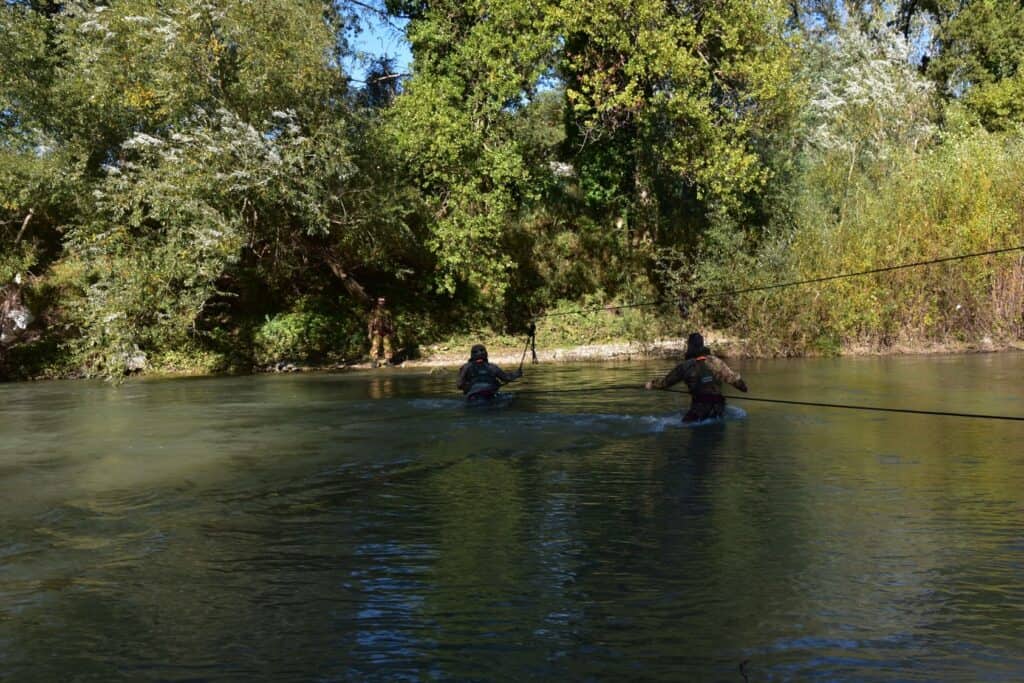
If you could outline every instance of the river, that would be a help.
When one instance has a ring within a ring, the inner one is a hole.
[[[466,409],[453,391],[454,371],[391,369],[354,373],[131,381],[119,386],[82,381],[0,385],[0,679],[15,681],[391,681],[412,680],[919,681],[1018,681],[1024,679],[1024,423],[733,402],[726,423],[686,429],[678,421],[683,395],[618,388],[666,372],[669,362],[529,366],[510,406]],[[735,361],[755,397],[1024,416],[1024,353],[961,356]]]

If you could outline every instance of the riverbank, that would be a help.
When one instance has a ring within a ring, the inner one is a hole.
[[[565,344],[546,347],[539,342],[536,351],[538,363],[554,363],[628,361],[660,359],[682,359],[686,346],[685,338],[667,338],[645,341],[608,341],[586,344]],[[337,363],[311,363],[283,361],[267,366],[257,366],[248,371],[236,367],[231,371],[220,371],[212,367],[212,362],[200,362],[182,353],[170,359],[166,357],[134,375],[155,378],[193,377],[304,372],[340,372],[372,369],[376,367],[367,359]],[[953,342],[903,342],[884,347],[866,344],[845,346],[836,353],[807,353],[788,356],[807,358],[830,356],[848,357],[1024,352],[1024,340],[997,341],[985,336],[975,343]],[[461,366],[467,359],[472,341],[459,339],[420,347],[412,358],[402,360],[388,367],[441,369]],[[712,331],[705,334],[707,343],[716,355],[727,359],[780,357],[780,354],[761,353],[745,340]],[[498,340],[482,339],[488,348],[490,361],[506,368],[516,368],[524,357],[522,339],[515,346],[509,336]],[[67,375],[46,375],[33,377],[28,381],[81,377],[72,373]],[[530,353],[527,349],[525,363],[530,364]]]
[[[555,363],[646,360],[657,359],[681,359],[685,351],[686,338],[671,338],[651,341],[624,341],[544,348],[539,346],[536,351],[538,363]],[[833,355],[848,357],[914,355],[943,355],[1024,351],[1024,339],[998,343],[987,337],[976,343],[951,342],[935,343],[899,343],[883,348],[865,345],[851,345],[843,348],[839,354],[802,354],[806,358]],[[424,347],[419,357],[398,363],[395,367],[410,368],[440,368],[461,366],[468,358],[469,345],[458,346],[443,344]],[[771,356],[754,352],[744,340],[717,333],[707,333],[706,342],[716,355],[725,358],[763,358]],[[488,345],[490,361],[506,368],[517,367],[523,357],[523,346],[516,348],[506,344]],[[369,361],[330,366],[303,366],[289,364],[277,371],[303,371],[369,369],[374,367]],[[530,353],[527,349],[525,363],[530,363]]]

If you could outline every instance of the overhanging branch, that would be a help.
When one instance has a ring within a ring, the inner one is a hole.
[[[14,241],[15,245],[19,243],[29,224],[34,215],[34,209],[30,209],[23,221],[20,229]]]

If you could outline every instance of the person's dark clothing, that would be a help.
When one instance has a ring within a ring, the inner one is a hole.
[[[722,394],[722,383],[727,383],[746,391],[746,385],[739,374],[733,371],[720,359],[710,354],[707,349],[703,349],[700,355],[689,357],[671,371],[663,379],[654,380],[651,384],[653,388],[667,388],[681,381],[685,383],[691,395],[691,406],[683,418],[683,422],[692,422],[712,418],[722,417],[725,412],[725,398]]]
[[[462,390],[468,399],[487,398],[493,397],[503,384],[513,381],[521,376],[521,372],[507,373],[498,366],[482,360],[466,362],[460,369],[457,385],[458,389]]]

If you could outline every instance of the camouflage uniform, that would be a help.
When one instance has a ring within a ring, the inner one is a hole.
[[[690,408],[683,418],[683,422],[692,422],[712,418],[723,417],[725,410],[725,399],[722,393],[722,383],[728,383],[746,392],[746,385],[739,374],[730,369],[722,360],[712,355],[705,349],[702,354],[685,360],[661,379],[651,381],[651,388],[664,389],[682,381],[686,384],[692,397]]]
[[[457,385],[458,389],[462,390],[469,400],[493,398],[503,384],[513,381],[522,376],[521,370],[510,374],[506,372],[496,365],[489,363],[487,359],[486,351],[482,345],[475,345],[471,354],[471,359],[460,368]]]
[[[382,357],[389,361],[393,354],[393,344],[394,324],[390,312],[382,305],[378,304],[373,310],[368,327],[368,333],[371,343],[370,357],[375,361]]]

